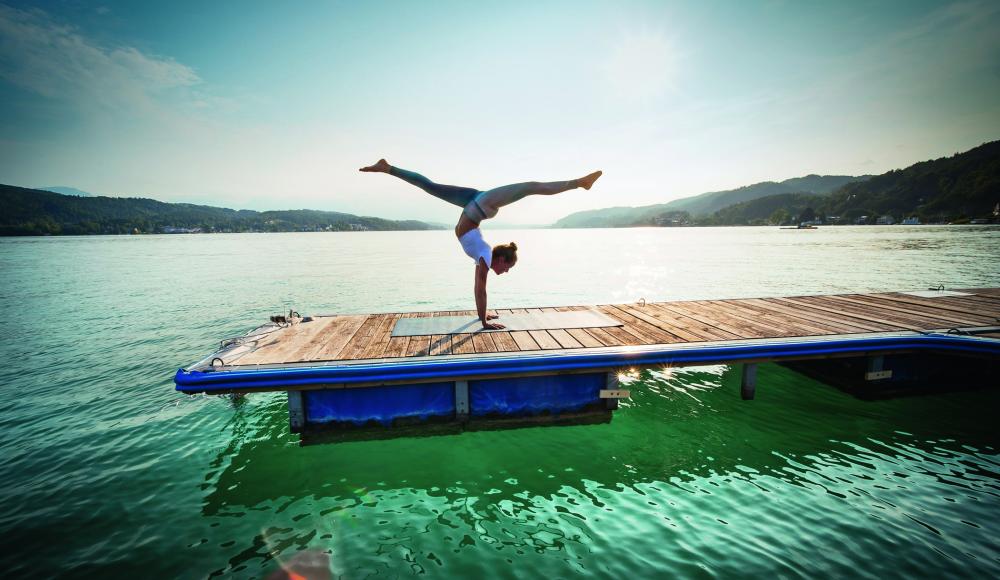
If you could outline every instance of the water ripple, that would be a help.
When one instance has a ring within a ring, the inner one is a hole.
[[[352,237],[348,235],[206,236],[0,240],[4,276],[0,304],[5,312],[31,311],[38,332],[0,338],[5,396],[0,403],[4,470],[0,471],[0,527],[9,543],[0,561],[9,575],[101,577],[263,577],[292,561],[315,561],[346,577],[425,575],[443,577],[631,577],[1000,576],[1000,447],[993,417],[1000,393],[979,391],[865,403],[773,364],[759,367],[757,400],[740,401],[738,369],[722,366],[642,371],[624,378],[633,394],[608,425],[490,432],[300,448],[288,428],[284,397],[276,394],[240,398],[179,396],[171,387],[173,369],[203,356],[221,337],[237,335],[272,313],[293,306],[304,312],[360,312],[391,309],[468,307],[465,275],[445,231]],[[525,246],[584,252],[604,275],[595,280],[587,269],[545,261],[543,252],[525,254],[519,273],[491,290],[491,300],[510,305],[723,297],[926,287],[929,281],[957,286],[997,285],[996,261],[980,259],[997,248],[998,230],[831,228],[795,238],[753,228],[691,231],[518,232]],[[215,265],[196,279],[176,274],[205,261]],[[854,266],[862,257],[885,274],[877,278]],[[426,252],[409,260],[416,235]],[[356,293],[361,273],[373,291]],[[367,264],[395,264],[371,275]],[[386,303],[384,288],[398,289]],[[399,291],[400,277],[414,282]],[[627,261],[616,252],[631,247]]]

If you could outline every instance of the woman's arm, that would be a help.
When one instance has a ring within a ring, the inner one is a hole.
[[[487,310],[487,299],[486,284],[489,271],[484,259],[480,258],[479,262],[476,267],[474,291],[478,315],[484,329],[501,329],[505,328],[502,324],[489,322],[488,320],[496,317],[488,315]]]

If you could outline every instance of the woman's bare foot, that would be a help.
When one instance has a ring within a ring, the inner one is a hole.
[[[601,176],[603,172],[599,170],[577,180],[579,187],[589,190],[592,186],[595,181]]]
[[[360,168],[359,171],[364,172],[384,172],[388,173],[391,167],[389,163],[384,159],[379,159],[375,164],[365,167]]]

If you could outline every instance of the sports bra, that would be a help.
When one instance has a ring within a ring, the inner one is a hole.
[[[465,253],[470,257],[478,264],[480,258],[483,258],[488,268],[491,266],[492,252],[491,246],[483,240],[482,234],[480,228],[473,228],[458,239]]]

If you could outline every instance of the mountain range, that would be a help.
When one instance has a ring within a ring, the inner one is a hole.
[[[367,230],[417,230],[440,229],[444,226],[412,220],[397,221],[337,212],[305,210],[264,211],[240,210],[182,203],[169,203],[143,198],[84,197],[5,185],[0,185],[0,235],[71,235],[194,232],[362,231]]]
[[[553,226],[563,228],[596,227],[625,227],[639,225],[652,225],[659,216],[685,211],[690,217],[707,216],[731,205],[773,195],[800,192],[817,194],[828,193],[848,183],[867,179],[872,176],[809,175],[778,182],[768,181],[745,186],[735,189],[705,193],[660,204],[635,207],[615,207],[574,213],[557,221]]]
[[[743,225],[790,223],[814,219],[830,223],[873,223],[877,216],[890,215],[898,222],[905,217],[916,217],[925,223],[960,221],[993,216],[1000,211],[1000,141],[993,141],[959,154],[923,162],[875,176],[809,175],[778,182],[763,182],[731,190],[712,192],[659,204],[636,207],[617,207],[573,213],[555,222],[554,228],[618,227],[661,225]],[[251,211],[181,203],[169,203],[143,198],[117,198],[93,195],[71,187],[51,187],[66,194],[0,184],[0,235],[56,235],[199,232],[351,231],[376,230],[417,230],[442,229],[448,226],[411,220],[400,221],[336,212],[309,210]]]
[[[1000,199],[1000,141],[994,141],[952,156],[917,163],[904,169],[893,170],[880,175],[846,176],[810,175],[778,182],[765,182],[731,190],[706,193],[661,204],[636,207],[616,207],[573,213],[555,222],[554,227],[578,228],[662,225],[671,223],[697,225],[732,225],[768,223],[773,216],[787,216],[788,222],[805,212],[821,217],[834,216],[841,221],[888,215],[898,221],[905,217],[914,216],[925,222],[945,222],[989,216]]]

